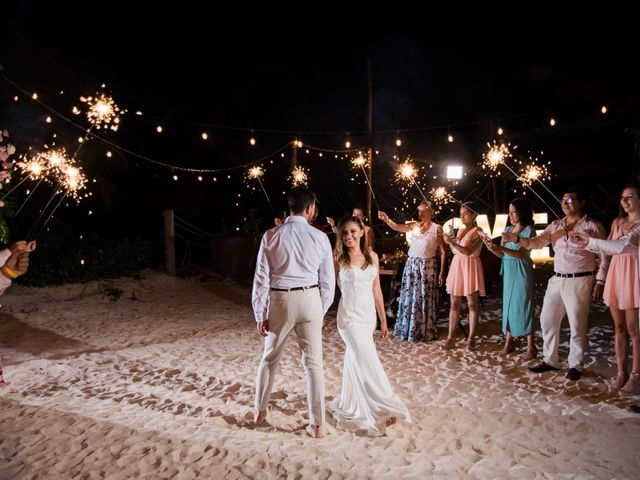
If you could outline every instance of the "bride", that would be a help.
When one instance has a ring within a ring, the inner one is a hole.
[[[394,393],[378,357],[372,335],[376,326],[376,309],[381,321],[382,338],[385,339],[389,336],[378,272],[378,258],[374,252],[365,248],[364,226],[357,217],[351,217],[339,222],[334,254],[337,282],[342,294],[338,308],[337,321],[339,332],[346,346],[343,370],[342,390],[340,398],[333,402],[337,413],[360,428],[381,432],[388,426],[399,420],[411,422],[408,410],[398,396]]]

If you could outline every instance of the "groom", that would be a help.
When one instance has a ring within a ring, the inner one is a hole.
[[[322,332],[323,318],[333,301],[335,286],[335,276],[331,246],[327,235],[309,224],[315,218],[317,206],[314,194],[305,188],[292,190],[288,197],[290,216],[281,224],[265,232],[258,253],[252,293],[252,304],[259,334],[265,338],[264,350],[257,374],[254,422],[258,426],[263,424],[266,418],[269,397],[273,386],[276,370],[288,336],[295,330],[302,357],[306,380],[310,423],[305,429],[312,438],[323,438],[324,406],[324,385],[322,349]]]

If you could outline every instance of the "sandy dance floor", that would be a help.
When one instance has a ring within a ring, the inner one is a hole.
[[[323,478],[634,479],[640,477],[640,417],[627,408],[639,399],[610,394],[606,386],[615,372],[612,326],[604,307],[595,305],[589,334],[591,347],[586,374],[579,383],[570,383],[563,372],[531,375],[517,358],[522,349],[506,359],[500,358],[500,302],[494,297],[484,302],[477,353],[465,353],[462,333],[455,351],[442,352],[440,342],[412,345],[392,339],[377,344],[387,374],[413,416],[414,424],[391,426],[383,436],[373,437],[343,429],[328,411],[328,437],[318,441],[305,437],[306,409],[305,385],[296,342],[291,338],[276,382],[267,426],[255,429],[250,425],[255,373],[262,346],[251,314],[248,289],[210,278],[179,279],[148,271],[140,277],[42,289],[13,286],[0,300],[0,353],[8,386],[0,389],[0,479],[249,478]],[[325,366],[327,403],[340,392],[343,347],[332,314],[325,321]],[[111,301],[115,287],[124,291],[118,301]],[[566,337],[560,354],[566,359]],[[447,323],[443,317],[440,339]]]

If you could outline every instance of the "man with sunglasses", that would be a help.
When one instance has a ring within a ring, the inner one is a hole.
[[[581,192],[576,188],[568,188],[560,203],[565,217],[554,221],[538,236],[533,238],[521,238],[512,233],[503,233],[504,242],[515,242],[528,249],[539,249],[551,244],[554,251],[554,274],[549,280],[543,303],[540,319],[543,338],[543,362],[528,369],[535,374],[558,370],[560,366],[558,351],[562,319],[567,316],[570,328],[569,370],[566,376],[569,380],[576,381],[582,377],[583,360],[587,344],[588,317],[591,300],[601,298],[608,265],[610,257],[602,255],[599,268],[596,261],[596,254],[571,243],[569,235],[585,231],[591,238],[606,239],[606,232],[602,224],[588,217],[584,211],[586,202]]]

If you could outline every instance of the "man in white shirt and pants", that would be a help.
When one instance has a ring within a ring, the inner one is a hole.
[[[316,198],[307,188],[292,190],[288,198],[290,215],[283,224],[270,229],[263,236],[258,253],[252,293],[252,304],[259,334],[265,338],[264,350],[257,374],[254,423],[259,426],[266,420],[268,402],[280,357],[289,334],[295,330],[301,351],[306,380],[310,422],[306,429],[311,438],[320,438],[324,436],[324,384],[322,346],[322,328],[324,316],[333,302],[335,290],[335,275],[331,246],[326,234],[308,224],[316,214]]]

